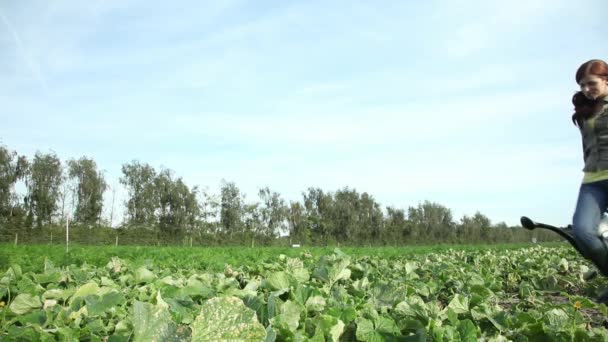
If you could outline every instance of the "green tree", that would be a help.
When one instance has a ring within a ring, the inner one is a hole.
[[[287,216],[290,241],[300,243],[308,243],[310,240],[310,230],[308,227],[306,217],[306,213],[305,209],[300,202],[295,201],[294,203],[293,200],[290,204]]]
[[[306,214],[307,225],[310,230],[310,236],[316,241],[322,242],[326,245],[328,244],[334,230],[334,221],[332,218],[334,206],[334,200],[332,194],[323,192],[323,190],[319,188],[314,188],[310,187],[307,192],[303,193],[304,201],[304,206]]]
[[[365,228],[360,220],[360,200],[359,195],[356,190],[345,188],[343,189],[337,190],[333,198],[333,203],[331,213],[331,218],[332,222],[331,227],[334,229],[330,232],[334,239],[343,243],[353,242],[358,237],[360,238],[365,235]]]
[[[335,240],[343,242],[363,244],[368,243],[379,243],[384,223],[383,214],[379,204],[367,193],[359,194],[356,190],[346,187],[337,191],[334,196],[333,210],[331,215],[333,222],[332,226],[334,229],[332,233]]]
[[[18,206],[18,198],[14,188],[16,183],[27,175],[28,163],[26,157],[17,155],[17,152],[8,150],[5,146],[0,146],[0,223],[12,221],[12,219]]]
[[[465,215],[461,218],[461,222],[458,226],[458,230],[459,240],[463,242],[466,241],[477,241],[490,242],[490,236],[491,222],[489,218],[477,211],[472,217]]]
[[[191,234],[200,227],[201,213],[200,205],[198,201],[198,194],[199,190],[197,186],[195,186],[190,189],[183,181],[180,176],[175,183],[175,191],[177,199],[177,204],[174,210],[177,224],[183,226],[187,234]]]
[[[412,234],[411,224],[407,221],[404,209],[398,209],[390,206],[386,208],[387,213],[384,221],[385,227],[385,240],[390,241],[393,243],[402,241],[411,242],[415,238]]]
[[[379,242],[384,228],[384,217],[380,204],[376,202],[372,196],[365,192],[361,194],[359,201],[359,216],[358,220],[362,229],[359,235],[362,238],[360,242],[370,241],[371,242]]]
[[[191,191],[181,178],[173,179],[173,171],[167,169],[163,169],[154,180],[155,193],[157,198],[158,218],[159,227],[162,232],[181,233],[191,234],[196,227],[198,223],[200,215],[200,210],[197,198],[197,189],[195,186]]]
[[[52,219],[58,208],[58,202],[60,195],[60,189],[63,179],[63,171],[60,159],[54,153],[44,154],[37,152],[31,165],[26,180],[26,185],[28,193],[26,199],[29,214],[35,222],[37,227],[42,227],[43,225],[52,223]]]
[[[239,189],[234,182],[228,182],[222,179],[221,186],[221,198],[220,221],[221,226],[226,234],[227,233],[231,236],[235,233],[242,232],[243,228],[244,200]]]
[[[285,203],[278,192],[271,192],[269,188],[266,187],[259,190],[258,194],[261,201],[260,212],[260,217],[262,224],[265,229],[263,233],[267,236],[271,237],[275,237],[286,230],[286,224],[288,209]]]
[[[213,194],[205,187],[199,194],[202,200],[199,200],[200,206],[201,225],[204,233],[210,233],[212,234],[217,232],[219,227],[219,221],[220,213],[221,201],[217,194]]]
[[[250,204],[243,204],[243,223],[245,235],[250,239],[251,243],[251,247],[254,247],[255,245],[256,236],[260,235],[264,233],[264,226],[262,222],[261,213],[259,207],[259,203],[254,203]]]
[[[107,187],[105,180],[102,174],[97,168],[95,161],[85,157],[75,160],[73,159],[68,161],[68,174],[71,179],[75,181],[76,208],[74,214],[74,220],[80,223],[92,225],[99,223],[103,207],[103,195]]]
[[[428,201],[423,202],[416,207],[408,207],[408,219],[416,230],[429,242],[432,241],[449,241],[454,238],[455,226],[452,215],[451,210],[442,205]]]
[[[122,169],[123,176],[120,179],[120,183],[127,188],[129,197],[126,204],[127,225],[134,226],[134,225],[154,227],[156,224],[156,218],[155,213],[157,206],[157,195],[155,189],[155,184],[156,172],[153,167],[147,164],[141,164],[137,161],[132,161],[131,163],[123,164]]]

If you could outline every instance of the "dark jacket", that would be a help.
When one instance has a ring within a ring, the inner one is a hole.
[[[581,131],[585,165],[582,171],[589,172],[608,170],[608,97],[604,97],[604,105],[601,111],[593,117],[584,121],[580,128]]]

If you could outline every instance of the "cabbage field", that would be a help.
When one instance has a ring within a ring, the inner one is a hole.
[[[0,340],[14,341],[372,341],[608,341],[606,326],[607,307],[590,300],[608,284],[602,276],[586,281],[589,263],[564,244],[484,247],[446,247],[426,248],[222,248],[74,247],[68,255],[57,246],[0,246]]]

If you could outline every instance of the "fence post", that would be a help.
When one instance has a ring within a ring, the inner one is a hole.
[[[16,233],[15,236],[15,243],[14,241],[15,247],[18,243],[18,233]]]
[[[118,235],[116,235],[115,241],[115,245],[117,248],[118,244]]]
[[[50,243],[52,246],[53,242],[53,233],[51,230],[50,237]]]

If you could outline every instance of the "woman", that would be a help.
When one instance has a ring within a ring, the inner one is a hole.
[[[582,136],[584,163],[584,176],[580,188],[572,225],[574,235],[578,245],[584,256],[592,261],[604,276],[608,276],[608,248],[598,230],[603,213],[608,209],[608,64],[604,61],[595,59],[580,65],[576,73],[576,82],[581,88],[572,98],[575,110],[572,119],[573,123],[579,127]],[[597,299],[603,302],[608,299],[608,291]]]

